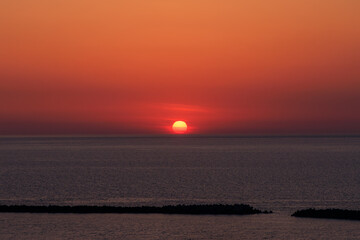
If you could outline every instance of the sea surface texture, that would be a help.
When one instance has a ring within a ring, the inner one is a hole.
[[[47,214],[0,213],[0,239],[360,239],[360,221],[297,218],[289,216],[298,209],[311,208],[336,208],[360,210],[360,137],[209,137],[155,136],[151,137],[0,137],[0,204],[63,205],[158,206],[180,204],[226,204],[245,203],[262,210],[273,210],[274,214],[243,216],[209,216],[146,214]]]

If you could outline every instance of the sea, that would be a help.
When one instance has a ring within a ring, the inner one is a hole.
[[[290,215],[297,210],[309,208],[335,208],[360,210],[360,136],[336,136],[332,137],[316,136],[191,136],[177,135],[173,136],[116,136],[0,137],[0,205],[12,205],[16,204],[33,205],[154,206],[185,204],[248,204],[260,210],[272,210],[274,214],[259,214],[242,216],[216,215],[122,214],[69,214],[27,213],[0,213],[0,239],[181,239],[185,240],[206,239],[339,239],[360,239],[360,221],[325,219],[297,218]]]

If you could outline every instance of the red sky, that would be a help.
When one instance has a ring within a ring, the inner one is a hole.
[[[183,120],[189,124],[189,133],[210,134],[360,134],[360,0],[304,0],[300,1],[278,0],[254,0],[250,1],[224,0],[136,0],[129,1],[109,0],[100,1],[59,0],[2,0],[0,4],[0,135],[25,134],[152,134],[170,133],[172,121]]]

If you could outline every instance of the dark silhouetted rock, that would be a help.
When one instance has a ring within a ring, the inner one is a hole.
[[[292,214],[291,216],[298,217],[320,218],[343,219],[354,220],[360,220],[360,211],[358,210],[352,210],[332,209],[321,209],[317,210],[312,208],[311,209],[299,210]]]
[[[0,212],[27,213],[97,213],[121,213],[144,214],[160,213],[165,214],[182,214],[205,215],[244,215],[265,213],[263,214],[273,213],[270,211],[262,211],[254,208],[248,205],[240,204],[229,205],[215,204],[210,205],[180,205],[157,207],[148,206],[136,207],[125,207],[103,206],[57,206],[53,205],[45,206],[8,205],[0,205]]]

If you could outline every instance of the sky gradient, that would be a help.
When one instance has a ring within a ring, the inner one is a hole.
[[[200,134],[360,134],[360,0],[304,0],[300,1],[278,0],[254,0],[250,1],[228,0],[142,0],[121,1],[109,0],[100,1],[83,0],[2,0],[0,4],[0,135],[27,134],[152,134],[171,133],[171,125],[176,119],[188,122],[189,133]]]

